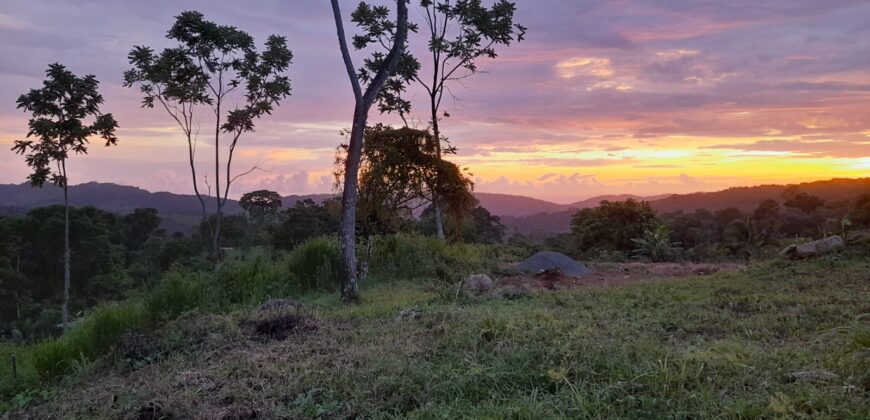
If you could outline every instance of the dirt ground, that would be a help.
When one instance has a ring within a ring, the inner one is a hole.
[[[583,287],[610,286],[649,281],[661,279],[708,275],[719,272],[732,272],[744,269],[746,265],[734,263],[710,264],[649,263],[593,263],[587,265],[593,270],[593,274],[576,277],[565,276],[558,272],[545,272],[534,275],[519,275],[502,277],[496,280],[497,286],[504,287],[514,287],[538,289],[563,289]]]

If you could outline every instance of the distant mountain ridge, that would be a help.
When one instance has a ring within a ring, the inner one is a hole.
[[[648,201],[654,210],[661,213],[681,211],[689,212],[702,208],[715,211],[731,207],[737,208],[745,212],[751,211],[764,199],[773,199],[783,203],[783,194],[789,189],[817,196],[829,202],[836,202],[854,199],[864,193],[870,194],[870,178],[836,179],[784,185],[762,185],[750,187],[736,187],[714,192],[702,192],[687,194],[677,194],[653,197],[641,197],[626,195],[602,196],[567,205],[564,210],[519,216],[502,216],[502,221],[507,228],[508,234],[545,235],[570,231],[570,221],[577,209],[597,206],[601,200],[617,201],[632,198]]]
[[[736,187],[720,191],[643,197],[629,194],[599,196],[568,204],[560,204],[525,196],[479,192],[475,194],[481,205],[494,214],[501,216],[510,233],[554,233],[568,231],[571,217],[577,209],[597,206],[603,200],[617,201],[631,198],[648,201],[655,210],[660,212],[687,211],[704,208],[714,211],[729,207],[735,207],[745,211],[751,210],[762,200],[772,198],[780,201],[784,192],[790,188],[818,196],[828,201],[835,201],[851,199],[863,193],[870,193],[870,178],[838,179],[786,185],[763,185],[751,187]],[[167,230],[188,230],[199,221],[201,205],[195,196],[165,192],[150,192],[141,188],[108,183],[91,182],[70,187],[70,201],[73,206],[90,206],[117,213],[128,213],[137,208],[156,208],[164,220]],[[0,184],[0,215],[22,214],[33,208],[62,203],[63,197],[61,188],[47,185],[43,188],[33,188],[25,184]],[[307,198],[319,202],[336,196],[325,192],[324,194],[294,195],[283,197],[283,207],[290,207]],[[224,210],[228,214],[235,214],[241,211],[237,200],[228,200]],[[213,197],[206,201],[210,211],[214,206]]]

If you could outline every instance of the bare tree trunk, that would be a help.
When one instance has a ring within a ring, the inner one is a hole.
[[[345,273],[344,281],[341,292],[342,300],[346,302],[353,302],[358,300],[357,268],[356,261],[356,231],[355,227],[357,200],[358,174],[360,162],[362,145],[367,118],[367,109],[360,104],[355,107],[353,122],[346,161],[344,176],[344,187],[342,199],[341,250]]]
[[[215,277],[217,277],[217,266],[220,261],[220,236],[222,217],[222,210],[220,186],[220,133],[221,111],[221,97],[218,93],[215,110],[216,117],[215,128],[215,200],[216,206],[215,225],[212,233]]]
[[[340,235],[342,259],[344,264],[344,277],[341,293],[343,302],[353,302],[359,300],[357,278],[356,253],[356,211],[358,187],[358,174],[366,124],[369,110],[379,94],[388,77],[393,73],[404,51],[408,28],[408,19],[407,0],[397,0],[396,35],[391,49],[384,61],[383,66],[372,79],[363,94],[347,45],[340,8],[338,0],[331,0],[338,38],[343,60],[354,92],[355,104],[352,128],[345,165],[344,186],[342,197],[342,223]]]
[[[66,179],[65,161],[63,164],[64,180],[63,191],[64,189],[64,204],[65,216],[64,239],[64,282],[62,302],[62,328],[65,332],[68,326],[69,318],[69,308],[70,286],[71,281],[70,276],[71,257],[69,227],[70,223],[69,212],[68,189],[68,183]]]
[[[443,229],[442,211],[441,206],[437,196],[433,196],[433,206],[434,218],[436,229],[436,235],[439,240],[444,240],[445,238],[444,227]]]
[[[436,154],[437,159],[440,161],[442,156],[440,130],[437,113],[438,109],[438,105],[436,99],[436,90],[433,90],[430,96],[431,115],[433,134],[435,138]],[[445,239],[442,216],[442,211],[439,198],[434,190],[432,193],[432,201],[437,238],[441,241]],[[436,68],[436,78],[437,76],[437,66]]]

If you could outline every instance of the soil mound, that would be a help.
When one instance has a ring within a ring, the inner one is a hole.
[[[556,252],[542,252],[537,253],[520,263],[519,269],[525,272],[534,274],[546,271],[561,272],[564,276],[575,277],[591,274],[593,272],[584,265],[563,254]]]

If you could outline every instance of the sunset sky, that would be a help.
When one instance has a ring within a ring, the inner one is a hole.
[[[447,103],[443,131],[459,149],[453,160],[470,169],[478,191],[527,195],[563,203],[602,194],[625,193],[648,195],[722,189],[731,186],[870,176],[870,2],[838,0],[614,0],[610,1],[518,0],[518,21],[529,28],[525,42],[501,50],[498,60],[482,62],[484,71],[453,89],[459,101]],[[170,118],[158,109],[141,109],[139,92],[120,85],[130,48],[141,44],[162,48],[174,45],[163,37],[178,12],[200,10],[208,19],[249,31],[260,45],[270,33],[285,35],[295,57],[290,72],[294,92],[273,115],[258,122],[257,132],[242,139],[235,167],[241,170],[257,163],[264,169],[237,182],[232,195],[262,188],[297,194],[331,191],[334,149],[342,139],[338,132],[351,125],[352,95],[339,52],[328,0],[209,1],[4,1],[0,13],[0,183],[21,183],[29,172],[22,159],[8,149],[26,133],[27,115],[14,107],[17,96],[40,84],[48,63],[59,61],[78,74],[96,74],[106,101],[102,110],[113,113],[120,124],[118,148],[106,149],[96,140],[88,156],[75,157],[71,165],[71,183],[96,181],[135,185],[154,191],[192,192],[183,137]],[[416,120],[425,126],[425,97],[415,90]],[[200,150],[203,171],[210,146],[204,138]],[[395,121],[372,111],[370,122]],[[346,16],[357,2],[342,1]],[[413,6],[411,19],[422,20]]]

